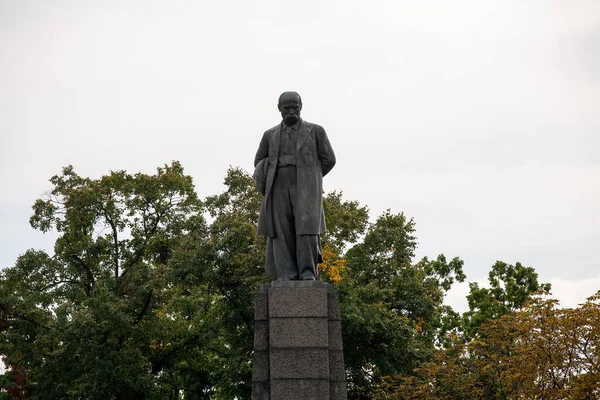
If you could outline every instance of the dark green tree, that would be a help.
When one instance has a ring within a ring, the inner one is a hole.
[[[341,282],[337,286],[340,296],[346,366],[350,380],[350,396],[357,398],[369,398],[369,394],[382,377],[389,375],[408,374],[423,361],[428,360],[443,326],[442,321],[448,309],[443,303],[444,296],[454,281],[463,281],[465,277],[462,271],[462,261],[456,258],[448,262],[442,254],[432,261],[426,258],[414,263],[414,252],[417,245],[413,220],[405,217],[402,213],[396,215],[386,210],[368,229],[363,241],[350,248],[346,254],[347,266]]]
[[[328,192],[324,197],[323,204],[326,217],[327,230],[322,237],[323,244],[331,248],[331,251],[338,255],[343,254],[348,246],[356,243],[365,232],[369,224],[369,214],[367,206],[362,206],[356,201],[342,200],[343,193],[339,191]]]
[[[54,228],[59,234],[52,257],[42,251],[29,250],[18,259],[14,267],[3,270],[0,285],[0,306],[3,310],[0,350],[24,370],[29,396],[41,399],[76,398],[102,399],[177,398],[186,383],[172,378],[168,368],[191,354],[197,356],[200,367],[194,370],[194,385],[199,386],[198,398],[208,398],[212,383],[210,366],[212,338],[205,328],[207,317],[195,315],[196,311],[210,306],[210,298],[199,296],[200,286],[190,289],[179,284],[187,278],[171,267],[171,259],[195,241],[208,242],[208,228],[201,214],[201,204],[195,193],[191,177],[184,175],[181,165],[176,162],[158,169],[156,175],[130,174],[120,171],[95,179],[79,177],[70,166],[51,179],[53,186],[48,198],[36,201],[30,222],[32,226],[45,232]]]
[[[250,176],[239,168],[230,168],[225,178],[225,192],[199,201],[190,178],[175,161],[151,175],[118,171],[94,180],[78,176],[70,166],[51,179],[53,188],[48,198],[35,202],[31,225],[45,232],[53,229],[59,233],[53,256],[33,249],[20,256],[14,267],[3,270],[0,281],[0,353],[10,358],[11,368],[2,381],[36,399],[181,399],[249,399],[250,393],[254,294],[259,284],[271,280],[264,274],[265,238],[255,233],[261,199]],[[325,263],[320,266],[322,279],[333,283],[340,294],[346,362],[352,396],[366,398],[383,375],[410,374],[414,367],[427,360],[448,325],[445,321],[452,311],[442,303],[453,282],[465,280],[460,259],[447,260],[444,256],[414,261],[416,244],[414,221],[388,211],[371,223],[367,208],[354,201],[343,200],[341,192],[332,192],[323,197],[329,231],[323,236]],[[15,376],[19,376],[21,386],[15,386]]]
[[[489,320],[493,320],[517,310],[524,306],[534,293],[539,292],[549,293],[552,286],[548,283],[538,283],[538,275],[533,267],[526,267],[518,262],[512,265],[498,260],[492,267],[488,279],[491,288],[480,288],[476,282],[469,283],[470,292],[467,297],[469,310],[463,314],[463,329],[467,337],[473,337],[478,331],[482,323]]]
[[[249,175],[239,168],[229,168],[224,181],[226,189],[221,195],[209,196],[205,201],[206,207],[213,221],[210,226],[210,240],[213,252],[207,280],[216,291],[215,309],[220,317],[214,327],[221,335],[221,340],[227,345],[218,356],[219,364],[217,393],[224,399],[250,398],[251,390],[251,356],[253,348],[254,296],[259,284],[271,281],[264,273],[264,263],[266,243],[266,238],[257,234],[258,218],[262,196],[255,188],[253,180]]]

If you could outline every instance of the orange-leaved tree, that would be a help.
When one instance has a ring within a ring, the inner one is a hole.
[[[427,363],[416,369],[415,377],[388,377],[385,384],[381,386],[375,398],[396,399],[454,400],[465,399],[579,399],[591,400],[600,398],[600,291],[577,308],[559,308],[556,300],[538,296],[520,310],[483,324],[478,334],[467,343],[455,336],[451,346],[436,353],[432,362]]]

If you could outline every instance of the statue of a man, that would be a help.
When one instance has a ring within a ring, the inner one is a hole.
[[[258,188],[264,196],[261,207],[257,233],[267,236],[266,272],[280,280],[316,280],[318,275],[317,263],[322,262],[320,235],[325,232],[325,222],[322,201],[322,178],[335,166],[335,155],[325,131],[321,126],[304,121],[300,117],[302,102],[300,95],[295,92],[285,92],[279,97],[278,108],[282,117],[282,122],[264,133],[254,160],[255,170],[254,176]]]

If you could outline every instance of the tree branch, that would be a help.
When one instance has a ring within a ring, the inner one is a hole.
[[[65,279],[67,280],[62,280],[51,283],[46,285],[39,289],[37,290],[40,292],[42,292],[48,289],[50,289],[54,287],[63,283],[76,283],[74,284],[81,283],[70,279]]]
[[[74,260],[78,262],[85,272],[88,279],[88,283],[84,288],[85,291],[87,296],[90,296],[91,292],[91,290],[95,284],[95,278],[93,274],[93,273],[89,267],[80,257],[75,254],[70,255]]]
[[[101,207],[105,218],[112,230],[113,236],[114,255],[113,256],[114,269],[115,281],[117,281],[119,274],[119,256],[118,235],[118,231],[116,225],[113,220],[109,216],[107,211],[105,207]]]
[[[148,294],[147,298],[143,307],[139,314],[137,316],[134,325],[136,325],[140,322],[147,311],[149,307],[152,297],[153,294],[152,289]]]

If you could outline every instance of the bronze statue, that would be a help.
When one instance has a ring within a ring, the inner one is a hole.
[[[321,126],[304,121],[300,117],[302,102],[300,95],[295,92],[285,92],[279,98],[278,107],[282,117],[282,122],[264,133],[254,160],[255,171],[254,176],[257,187],[264,196],[261,207],[258,228],[258,233],[267,237],[266,272],[280,280],[315,280],[318,276],[317,264],[322,261],[320,235],[325,232],[325,222],[322,201],[322,178],[332,169],[336,162],[335,155],[325,131]]]

